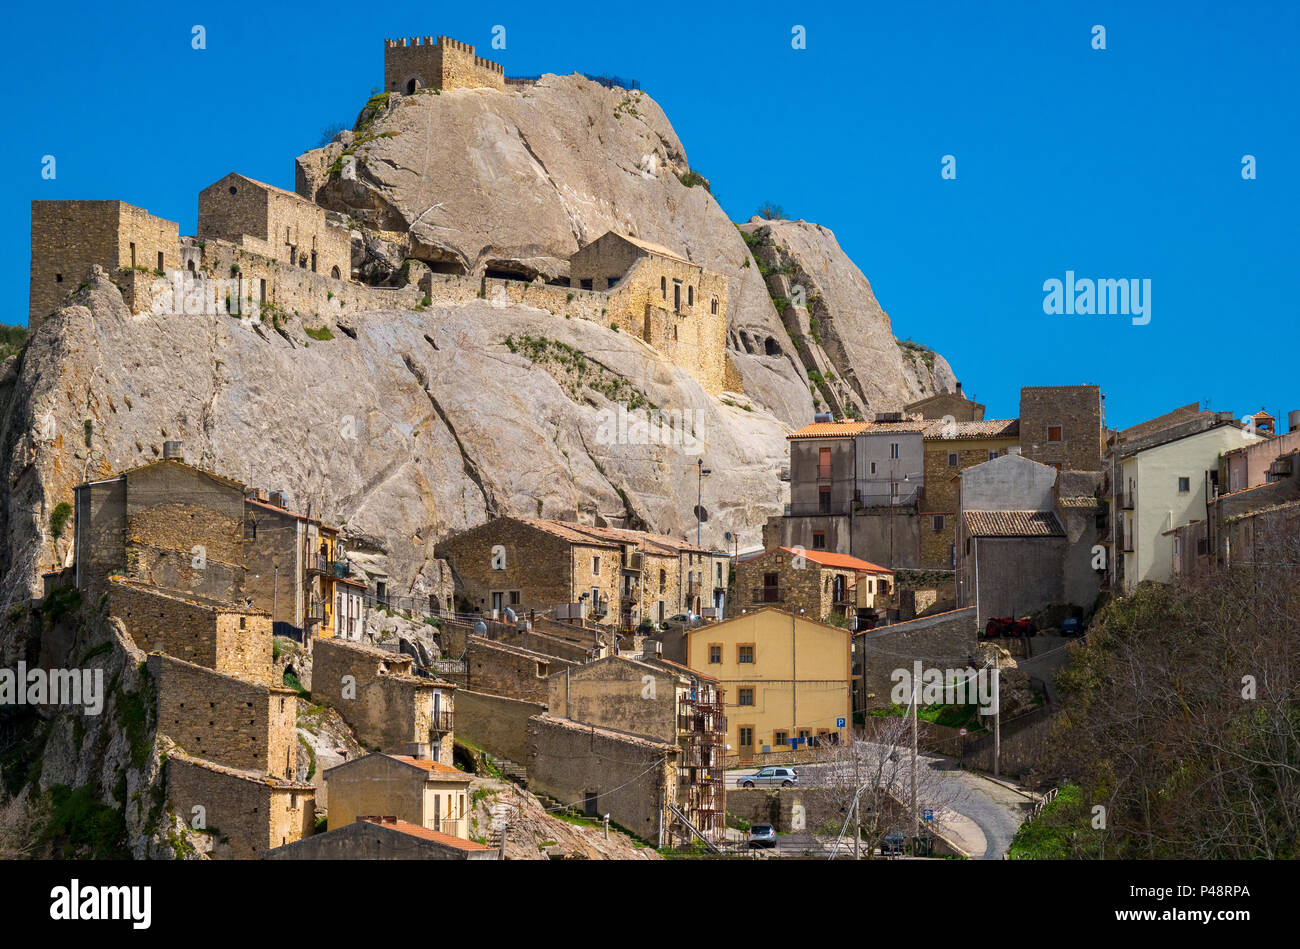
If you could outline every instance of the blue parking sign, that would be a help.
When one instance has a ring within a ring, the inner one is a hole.
[[[924,809],[922,815],[923,821],[933,821],[934,817],[934,813],[932,809]]]
[[[842,717],[836,719],[836,727],[841,728],[845,727],[846,723],[846,719]]]

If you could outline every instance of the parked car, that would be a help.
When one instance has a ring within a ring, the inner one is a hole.
[[[702,624],[702,619],[699,615],[692,613],[680,613],[666,619],[662,625],[662,629],[670,631],[681,631],[694,628]]]
[[[880,849],[882,855],[895,854],[901,855],[904,851],[906,836],[899,830],[895,829],[890,831],[884,835],[881,842]]]
[[[986,638],[1032,636],[1036,634],[1037,628],[1029,618],[1017,619],[1010,617],[993,617],[988,620],[984,633]]]
[[[771,848],[776,846],[776,833],[774,827],[769,824],[755,824],[750,827],[747,837],[749,848],[756,848],[765,847]]]
[[[1067,617],[1061,621],[1060,631],[1063,636],[1076,635],[1081,632],[1081,625],[1078,617]]]
[[[746,788],[765,787],[791,787],[797,784],[798,779],[797,774],[793,768],[772,766],[762,768],[755,774],[742,779],[742,787]]]

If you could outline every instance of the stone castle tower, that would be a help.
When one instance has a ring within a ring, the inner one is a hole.
[[[385,40],[384,87],[388,93],[413,94],[419,87],[446,90],[477,88],[505,89],[504,68],[500,64],[477,56],[474,46],[440,35],[435,43],[432,36]]]

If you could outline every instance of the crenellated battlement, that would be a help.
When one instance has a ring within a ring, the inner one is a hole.
[[[505,91],[504,67],[500,64],[477,55],[475,46],[449,37],[441,36],[408,37],[385,40],[385,90],[391,93],[412,94],[424,87],[446,91],[459,89],[488,88]]]

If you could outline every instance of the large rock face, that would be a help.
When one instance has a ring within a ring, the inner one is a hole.
[[[5,501],[0,518],[5,543],[0,558],[7,589],[36,588],[40,572],[70,562],[71,522],[56,541],[51,532],[52,513],[77,483],[158,459],[164,439],[183,439],[186,459],[257,487],[287,490],[294,505],[341,526],[354,551],[380,558],[396,592],[439,590],[446,579],[431,555],[436,540],[498,514],[512,513],[646,526],[678,536],[694,535],[698,459],[713,472],[703,480],[704,541],[724,547],[726,531],[741,531],[744,543],[754,543],[765,518],[780,511],[784,427],[778,419],[743,399],[718,400],[640,341],[589,321],[520,306],[496,307],[483,302],[413,311],[371,311],[345,321],[328,341],[309,340],[295,317],[278,333],[264,324],[228,316],[133,316],[102,271],[67,306],[42,324],[22,358],[0,381]],[[689,424],[648,428],[619,423],[614,398],[621,403],[643,403],[690,418]]]
[[[781,313],[788,332],[801,343],[796,349],[815,383],[822,404],[842,415],[854,407],[862,417],[870,418],[877,411],[896,411],[909,402],[953,388],[956,379],[947,361],[930,349],[911,343],[900,343],[893,334],[890,319],[879,304],[865,275],[844,253],[830,229],[810,222],[754,219],[741,227],[776,299],[790,302]]]

